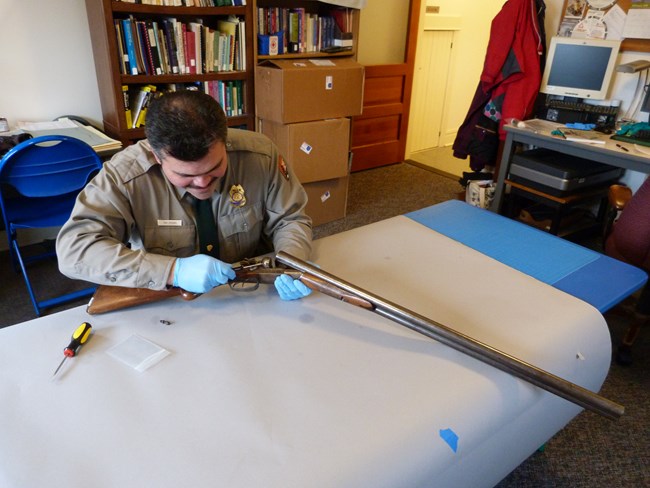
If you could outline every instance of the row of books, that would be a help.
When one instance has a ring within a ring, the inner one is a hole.
[[[170,6],[182,6],[193,7],[191,6],[206,7],[233,6],[243,6],[247,4],[245,0],[115,0],[125,3],[129,3],[149,5]]]
[[[348,26],[345,20],[337,22],[338,12],[345,12],[349,9],[332,9],[332,15],[323,15],[307,12],[305,8],[257,7],[258,33],[262,35],[274,35],[281,32],[282,45],[278,49],[278,53],[300,53],[319,52],[340,45],[337,41],[342,38],[342,34]]]
[[[215,98],[219,103],[228,117],[245,115],[245,109],[244,80],[238,80],[223,81],[218,80],[203,82],[179,83],[156,85],[151,84],[134,86],[123,85],[122,89],[126,124],[127,128],[139,128],[145,125],[147,109],[154,97],[161,96],[168,92],[184,90],[201,90]]]
[[[246,41],[245,22],[232,15],[217,21],[215,30],[199,22],[182,22],[173,17],[160,20],[138,19],[133,16],[122,19],[114,19],[121,73],[131,75],[199,74],[213,72],[246,70]]]
[[[243,80],[233,80],[229,81],[213,80],[204,83],[204,91],[217,100],[228,117],[240,116],[246,114],[244,86],[245,87]]]

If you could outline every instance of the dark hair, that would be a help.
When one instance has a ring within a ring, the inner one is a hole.
[[[168,155],[183,161],[195,161],[204,157],[216,142],[226,142],[227,132],[227,120],[221,107],[215,99],[203,92],[186,90],[167,93],[153,99],[147,111],[145,127],[145,135],[153,151],[160,158]]]

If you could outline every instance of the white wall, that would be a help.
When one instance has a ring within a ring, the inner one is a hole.
[[[100,124],[102,119],[84,0],[1,0],[0,5],[0,67],[0,117],[7,118],[11,128],[19,120],[31,121],[50,120],[61,115],[72,114],[81,116]]]
[[[369,0],[361,12],[359,28],[360,32],[357,56],[358,62],[365,65],[399,64],[404,62],[405,52],[405,42],[408,24],[409,0]]]

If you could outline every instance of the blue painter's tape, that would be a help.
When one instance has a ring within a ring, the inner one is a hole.
[[[452,430],[448,428],[449,429],[441,429],[439,432],[440,437],[447,443],[454,452],[457,452],[459,436]]]

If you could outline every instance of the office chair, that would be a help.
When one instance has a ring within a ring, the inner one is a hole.
[[[70,215],[78,193],[95,173],[101,169],[102,162],[93,149],[86,143],[68,136],[53,135],[38,137],[22,142],[7,152],[0,161],[0,206],[6,228],[10,257],[16,270],[21,269],[36,315],[40,316],[43,309],[91,295],[96,287],[84,289],[41,301],[37,300],[27,270],[28,263],[56,256],[54,249],[30,256],[24,256],[18,241],[18,230],[63,226]]]
[[[605,254],[638,267],[650,274],[650,177],[641,186],[633,196],[630,188],[619,185],[611,185],[609,192],[609,213],[606,221],[605,234]],[[630,364],[632,360],[632,346],[638,336],[643,325],[650,321],[650,283],[646,283],[636,300],[632,312],[632,322],[627,330],[617,351],[616,360],[621,364]],[[614,221],[617,215],[618,219]]]

